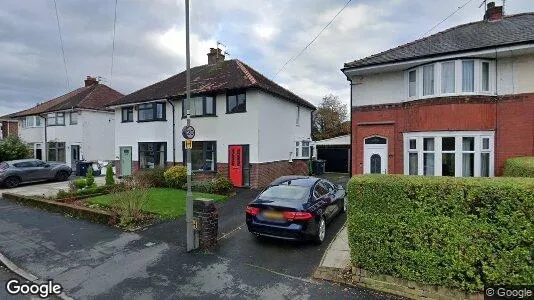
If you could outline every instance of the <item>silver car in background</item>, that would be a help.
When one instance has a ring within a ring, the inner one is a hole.
[[[47,163],[40,160],[32,159],[25,159],[23,160],[6,161],[0,163],[0,184],[5,187],[10,188],[16,187],[23,183],[54,180],[55,181],[67,181],[73,171],[69,166],[59,163]]]

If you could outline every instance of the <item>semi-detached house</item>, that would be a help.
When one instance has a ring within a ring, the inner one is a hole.
[[[197,130],[192,146],[192,169],[196,177],[210,177],[218,173],[229,177],[236,186],[263,187],[279,176],[294,174],[308,174],[308,160],[311,154],[311,122],[312,112],[315,108],[312,104],[270,80],[238,59],[226,60],[220,50],[212,48],[208,56],[208,64],[191,68],[191,124]],[[186,71],[139,90],[118,100],[109,107],[115,108],[115,148],[119,176],[127,176],[136,170],[183,163],[185,152],[181,129],[186,124],[184,102],[186,91]]]
[[[488,177],[502,174],[505,159],[516,156],[534,156],[534,13],[503,16],[503,8],[491,2],[482,21],[461,25],[366,58],[347,63],[342,70],[351,84],[352,122],[352,174],[373,173],[388,173],[435,176],[463,176]]]
[[[107,105],[123,96],[120,92],[98,82],[96,78],[88,76],[84,82],[84,86],[54,99],[42,103],[32,108],[9,115],[10,118],[18,120],[18,131],[20,138],[32,148],[34,158],[52,162],[62,162],[75,167],[77,161],[82,160],[92,161],[97,160],[110,161],[114,160],[114,113],[108,109]]]

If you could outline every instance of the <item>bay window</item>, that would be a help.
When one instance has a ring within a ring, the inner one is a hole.
[[[458,59],[454,60],[432,63],[407,70],[405,74],[405,97],[411,100],[419,98],[427,98],[445,96],[463,95],[484,94],[495,92],[495,87],[492,83],[495,79],[495,74],[491,74],[495,69],[495,63],[487,60],[479,59]],[[422,80],[422,84],[418,84],[418,79]]]
[[[42,121],[40,116],[28,116],[22,119],[22,127],[25,128],[29,128],[42,127]]]
[[[404,174],[409,175],[440,176],[471,177],[491,177],[494,173],[494,152],[493,148],[494,132],[488,131],[452,131],[448,132],[430,132],[404,133]]]

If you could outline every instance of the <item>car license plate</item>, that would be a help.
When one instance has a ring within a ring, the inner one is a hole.
[[[284,218],[282,213],[277,211],[264,211],[263,215],[266,219],[277,220],[283,220]]]

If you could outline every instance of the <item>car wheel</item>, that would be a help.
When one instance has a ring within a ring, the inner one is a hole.
[[[56,180],[59,181],[66,181],[70,175],[69,174],[68,172],[64,171],[59,171],[56,175]]]
[[[324,217],[320,217],[317,224],[317,232],[315,236],[314,242],[317,244],[322,244],[325,238],[326,234],[326,223]]]
[[[347,204],[348,200],[346,195],[343,199],[342,208],[342,212],[345,213],[347,212],[347,206],[348,202]]]
[[[20,185],[21,181],[21,179],[17,177],[9,177],[5,179],[3,183],[5,187],[10,188],[14,188]]]

